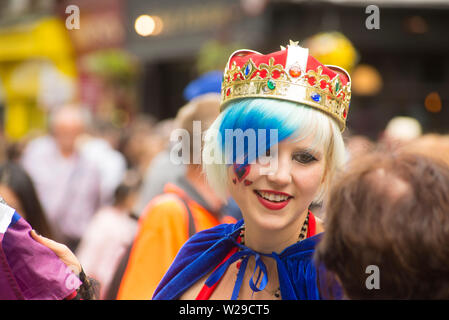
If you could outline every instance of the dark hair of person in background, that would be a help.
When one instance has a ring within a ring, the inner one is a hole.
[[[52,234],[51,229],[47,221],[42,207],[31,179],[22,167],[12,162],[6,162],[0,166],[0,185],[6,187],[12,192],[19,203],[14,206],[20,206],[20,210],[24,212],[19,212],[19,208],[15,208],[21,216],[25,218],[32,228],[42,235],[48,238],[52,238]],[[2,195],[6,202],[11,206],[15,204],[8,202],[7,197]]]
[[[343,287],[346,299],[449,299],[449,167],[442,162],[421,155],[401,153],[392,154],[375,153],[359,158],[350,164],[347,171],[335,181],[330,193],[326,214],[326,231],[317,249],[315,257],[317,263],[322,265],[333,274]],[[366,282],[371,273],[366,271],[369,265],[377,266],[379,271],[379,288],[369,288]]]
[[[124,207],[125,211],[130,211],[129,214],[131,218],[138,220],[138,216],[132,211],[132,207],[138,192],[141,185],[141,177],[135,172],[130,169],[120,185],[115,189],[114,196],[114,207]]]
[[[134,191],[138,188],[138,186],[121,183],[116,189],[114,193],[114,205],[120,205],[124,203],[130,193]]]

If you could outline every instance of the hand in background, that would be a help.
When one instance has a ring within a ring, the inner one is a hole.
[[[37,234],[35,230],[32,230],[30,233],[33,239],[52,250],[56,254],[78,277],[82,270],[81,265],[78,260],[74,253],[65,245]]]

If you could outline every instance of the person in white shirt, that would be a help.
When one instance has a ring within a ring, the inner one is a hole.
[[[74,251],[92,216],[101,204],[100,173],[96,165],[81,154],[76,147],[77,138],[84,132],[87,121],[82,109],[76,106],[71,105],[61,107],[52,114],[50,120],[51,134],[36,138],[27,145],[22,155],[21,163],[30,176],[34,183],[38,194],[54,233],[55,240],[64,243]]]

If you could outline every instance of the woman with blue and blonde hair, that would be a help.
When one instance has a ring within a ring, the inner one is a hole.
[[[152,299],[322,299],[318,285],[320,270],[313,262],[314,249],[321,237],[322,225],[309,209],[313,201],[321,201],[335,172],[342,167],[344,160],[344,146],[341,133],[345,127],[350,98],[350,79],[347,73],[339,67],[323,65],[308,54],[308,50],[291,41],[289,46],[277,52],[265,55],[249,50],[239,50],[231,55],[224,73],[221,96],[221,113],[209,129],[203,151],[203,168],[210,185],[224,198],[232,195],[242,212],[244,219],[235,224],[225,224],[197,233],[186,242],[156,290]]]
[[[232,54],[225,69],[221,93],[221,112],[206,134],[202,155],[204,172],[210,184],[223,199],[232,196],[241,210],[244,219],[232,224],[223,224],[199,232],[190,238],[179,251],[174,261],[154,292],[153,299],[319,299],[324,296],[319,284],[332,285],[321,267],[315,265],[313,257],[316,246],[322,236],[323,226],[308,208],[315,201],[320,201],[326,192],[335,173],[344,164],[345,152],[341,133],[345,128],[350,99],[350,79],[347,72],[337,66],[325,66],[309,55],[308,49],[299,47],[294,41],[285,49],[266,55],[247,50],[240,50]],[[36,240],[49,247],[67,264],[78,270],[83,270],[75,256],[68,249],[58,250],[61,245],[33,234]],[[334,296],[338,293],[338,288],[331,288]]]

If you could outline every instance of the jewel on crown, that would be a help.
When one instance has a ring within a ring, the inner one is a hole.
[[[302,48],[296,42],[290,41],[289,45],[285,48],[281,46],[281,51],[267,55],[263,55],[257,52],[248,50],[239,50],[232,54],[226,67],[224,74],[222,86],[222,106],[220,110],[224,110],[229,102],[235,99],[246,98],[270,98],[291,101],[307,105],[320,110],[330,115],[336,119],[342,131],[344,130],[351,96],[349,75],[341,68],[334,66],[326,66],[321,64],[308,54],[308,49]],[[346,80],[342,81],[341,74]]]

